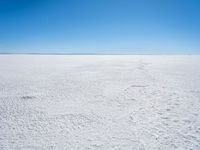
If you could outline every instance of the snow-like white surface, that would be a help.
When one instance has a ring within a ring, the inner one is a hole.
[[[63,55],[0,55],[0,150],[28,150],[63,150],[70,149],[74,150],[97,149],[150,150],[174,150],[172,149],[186,150],[191,149],[196,150],[200,150],[200,56],[157,55],[131,55],[105,55],[93,56],[81,55],[83,56]]]

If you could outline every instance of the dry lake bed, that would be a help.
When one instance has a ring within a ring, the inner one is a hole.
[[[88,149],[95,150],[174,150],[200,150],[200,55],[0,55],[0,150],[84,150]]]

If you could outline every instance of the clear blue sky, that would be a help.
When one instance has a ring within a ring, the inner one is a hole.
[[[80,53],[146,53],[150,54],[157,53],[200,53],[200,0],[0,0],[0,53],[7,53]]]

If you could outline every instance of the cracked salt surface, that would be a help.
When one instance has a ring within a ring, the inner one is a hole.
[[[80,56],[66,55],[61,56],[47,55],[0,55],[0,150],[37,150],[88,149],[105,149],[150,150],[161,149],[159,150],[187,149],[200,150],[200,71],[200,56],[196,55],[167,55],[121,55],[94,55],[90,56],[84,55]]]

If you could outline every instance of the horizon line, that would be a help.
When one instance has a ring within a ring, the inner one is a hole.
[[[23,52],[0,52],[0,55],[7,55],[5,54],[12,55],[16,54],[19,55],[200,55],[200,53],[86,53],[88,52],[84,53],[65,53],[59,52],[61,53],[48,52],[44,53],[46,52],[29,52],[31,53],[27,52],[29,53]]]

